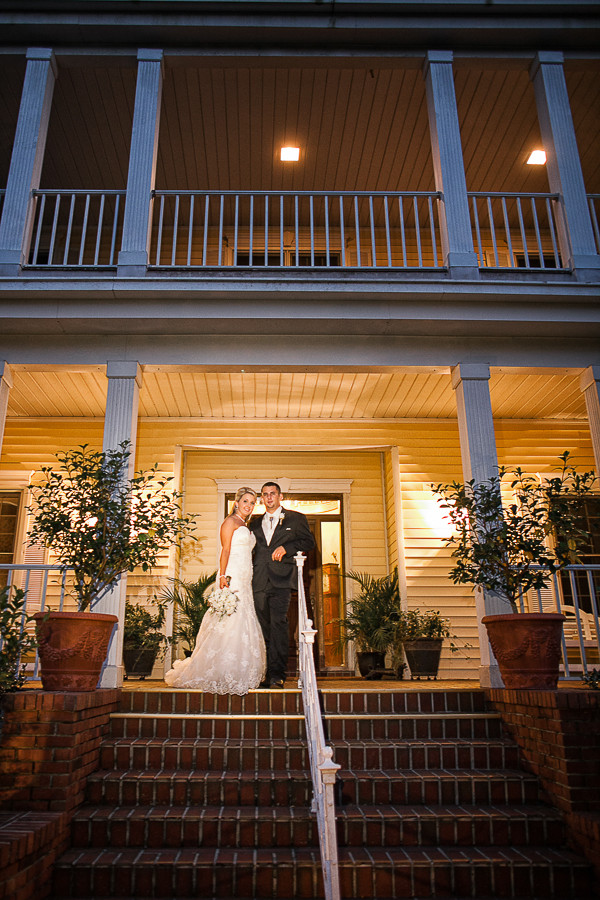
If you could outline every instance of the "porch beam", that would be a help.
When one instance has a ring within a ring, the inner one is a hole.
[[[122,243],[118,258],[118,278],[145,276],[149,260],[149,248],[152,201],[151,195],[155,182],[163,75],[163,50],[139,49],[138,54],[138,68],[127,186],[123,224]]]
[[[590,366],[580,375],[580,386],[581,390],[584,394],[586,405],[593,448],[596,474],[600,477],[600,365]]]
[[[530,71],[530,76],[533,83],[543,144],[546,152],[548,178],[551,191],[560,195],[559,239],[563,258],[567,266],[575,271],[581,281],[598,281],[600,265],[600,257],[596,251],[593,231],[564,72],[562,53],[545,51],[537,54]]]
[[[107,364],[107,373],[108,385],[103,444],[103,451],[118,449],[122,441],[129,441],[130,445],[129,465],[125,477],[130,478],[134,472],[139,400],[139,392],[142,381],[141,367],[137,361],[112,361]],[[104,688],[120,687],[123,683],[124,671],[122,659],[127,574],[125,572],[110,592],[106,594],[93,611],[117,615],[119,620],[117,631],[113,635],[109,648],[107,660],[101,677],[100,686]]]
[[[46,48],[30,48],[26,54],[27,62],[2,214],[0,222],[0,275],[12,277],[19,275],[28,251],[34,211],[32,192],[39,187],[47,135],[52,99],[57,72],[53,50]]]
[[[456,395],[460,446],[464,481],[483,482],[498,474],[498,466],[493,419],[489,387],[490,371],[488,364],[462,363],[451,369],[452,386]],[[481,588],[474,588],[481,661],[479,674],[482,687],[504,687],[482,620],[483,616],[509,612],[504,602],[499,599],[495,593]]]
[[[12,376],[10,367],[5,360],[0,363],[0,459],[1,457],[7,410],[10,391],[13,385]]]
[[[479,275],[478,260],[474,248],[470,218],[459,123],[453,76],[453,53],[449,51],[427,51],[424,73],[436,189],[443,194],[439,205],[440,215],[440,227],[444,262],[453,277],[460,279],[477,279]]]

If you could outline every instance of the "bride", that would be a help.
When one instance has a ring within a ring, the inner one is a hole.
[[[252,552],[256,538],[245,525],[256,503],[257,495],[251,488],[243,487],[237,491],[233,511],[223,522],[220,530],[221,552],[217,588],[229,588],[239,599],[233,614],[221,616],[210,608],[204,616],[196,639],[194,651],[188,659],[175,661],[173,668],[165,674],[165,680],[171,687],[195,689],[213,693],[242,695],[259,686],[265,676],[266,666],[266,653],[263,635],[255,612],[252,590]]]

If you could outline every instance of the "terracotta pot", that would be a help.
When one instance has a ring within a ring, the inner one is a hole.
[[[96,689],[103,664],[106,658],[110,638],[118,618],[113,615],[83,612],[40,612],[35,615],[42,684],[45,691],[92,691]]]
[[[404,641],[403,644],[404,651],[411,675],[411,679],[417,679],[421,677],[433,678],[437,677],[443,641],[441,638],[420,638],[413,641]]]
[[[561,641],[562,629],[565,616],[557,613],[519,613],[500,615],[486,616],[482,618],[506,688],[513,689],[544,690],[553,690],[557,688],[561,650]]]

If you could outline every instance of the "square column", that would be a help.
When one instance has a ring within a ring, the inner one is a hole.
[[[453,277],[475,279],[479,278],[479,266],[474,248],[468,201],[459,123],[453,77],[453,55],[451,51],[428,51],[424,71],[436,189],[443,195],[440,207],[441,238],[445,264]]]
[[[163,50],[139,50],[137,79],[124,216],[122,242],[118,258],[118,277],[145,277],[149,257],[150,221],[152,206],[151,192],[154,188],[155,180],[162,87]]]
[[[10,391],[13,385],[10,367],[5,360],[0,363],[0,459],[1,456],[7,409]]]
[[[600,281],[600,257],[597,253],[570,106],[563,66],[563,54],[559,52],[539,52],[529,73],[533,83],[543,144],[546,152],[548,177],[551,191],[560,195],[559,239],[562,254],[566,265],[575,270],[581,280]]]
[[[585,398],[594,454],[596,475],[600,475],[600,365],[588,367],[580,376],[580,386]]]
[[[26,259],[33,220],[34,207],[31,192],[39,187],[56,73],[56,66],[52,49],[35,48],[27,50],[27,63],[13,148],[0,227],[0,275],[13,277],[19,274]]]
[[[460,364],[451,370],[452,386],[456,394],[460,445],[464,480],[485,481],[499,474],[489,386],[490,371],[489,366],[481,364]],[[481,659],[480,680],[482,687],[503,687],[501,676],[487,637],[487,631],[481,620],[483,616],[510,613],[510,608],[493,592],[477,586],[474,589]]]
[[[104,451],[118,448],[121,442],[126,440],[130,442],[129,468],[125,475],[127,479],[133,475],[137,428],[139,393],[142,381],[141,368],[136,361],[114,361],[107,364],[108,385],[103,446]],[[127,573],[124,573],[111,591],[106,594],[94,608],[95,612],[109,613],[119,617],[118,627],[111,640],[106,664],[101,676],[100,686],[104,688],[120,687],[123,682],[124,669],[122,659]]]

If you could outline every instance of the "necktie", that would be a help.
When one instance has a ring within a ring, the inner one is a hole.
[[[274,530],[275,524],[275,518],[274,516],[270,516],[269,523],[269,534],[272,535]]]

